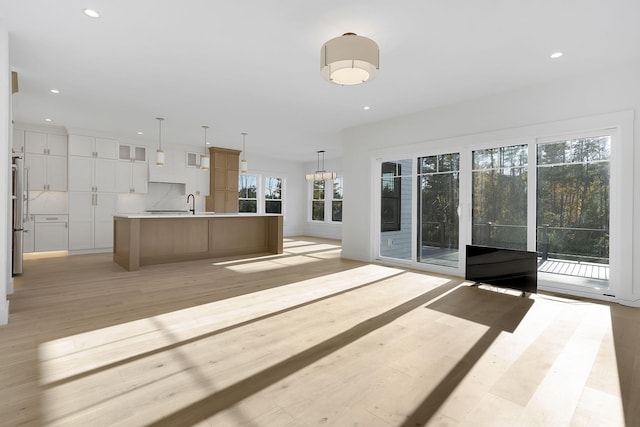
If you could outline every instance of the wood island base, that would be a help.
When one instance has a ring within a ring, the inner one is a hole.
[[[141,266],[220,257],[266,253],[281,254],[283,250],[283,216],[276,215],[185,215],[166,217],[143,215],[114,216],[114,238],[113,261],[129,271],[136,271]]]

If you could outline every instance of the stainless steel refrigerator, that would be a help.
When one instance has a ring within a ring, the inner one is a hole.
[[[24,210],[25,194],[24,196],[25,186],[24,159],[19,155],[12,155],[12,194],[13,218],[12,222],[13,234],[12,267],[12,275],[17,275],[22,274],[23,268],[23,237],[25,213]]]

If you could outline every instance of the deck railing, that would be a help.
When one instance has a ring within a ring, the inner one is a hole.
[[[543,261],[550,257],[562,260],[584,261],[609,264],[609,230],[605,228],[565,227],[553,227],[546,223],[537,227],[537,250]],[[472,241],[476,244],[521,250],[526,250],[527,232],[527,226],[522,225],[488,223],[472,224]],[[428,246],[453,249],[458,248],[458,223],[443,222],[423,222],[421,240],[422,246]]]

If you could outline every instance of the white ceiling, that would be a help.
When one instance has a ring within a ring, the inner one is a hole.
[[[247,151],[303,161],[315,161],[315,150],[327,149],[327,159],[341,155],[339,132],[346,128],[581,73],[619,63],[640,60],[640,0],[334,0],[312,1],[290,0],[65,0],[1,0],[0,16],[6,21],[10,35],[10,63],[19,74],[20,91],[14,98],[14,121],[43,124],[47,116],[55,124],[74,129],[88,129],[154,144],[158,140],[157,116],[164,116],[163,144],[203,144],[202,124],[211,125],[207,138],[219,146],[241,148],[241,132],[247,131]],[[325,41],[349,31],[374,39],[381,47],[379,77],[363,85],[344,87],[329,84],[320,77],[320,48]],[[98,19],[87,18],[81,10],[92,7],[103,15]],[[551,60],[548,56],[557,50],[566,53],[561,59]],[[60,89],[60,95],[50,94],[50,87]]]

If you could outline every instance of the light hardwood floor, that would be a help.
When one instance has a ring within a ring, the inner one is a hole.
[[[540,294],[527,299],[505,291],[470,287],[460,279],[341,259],[339,242],[312,238],[286,239],[283,254],[242,260],[228,258],[151,266],[129,273],[112,262],[110,253],[27,260],[11,301],[10,325],[0,327],[0,425],[123,426],[363,426],[640,426],[640,309]]]

